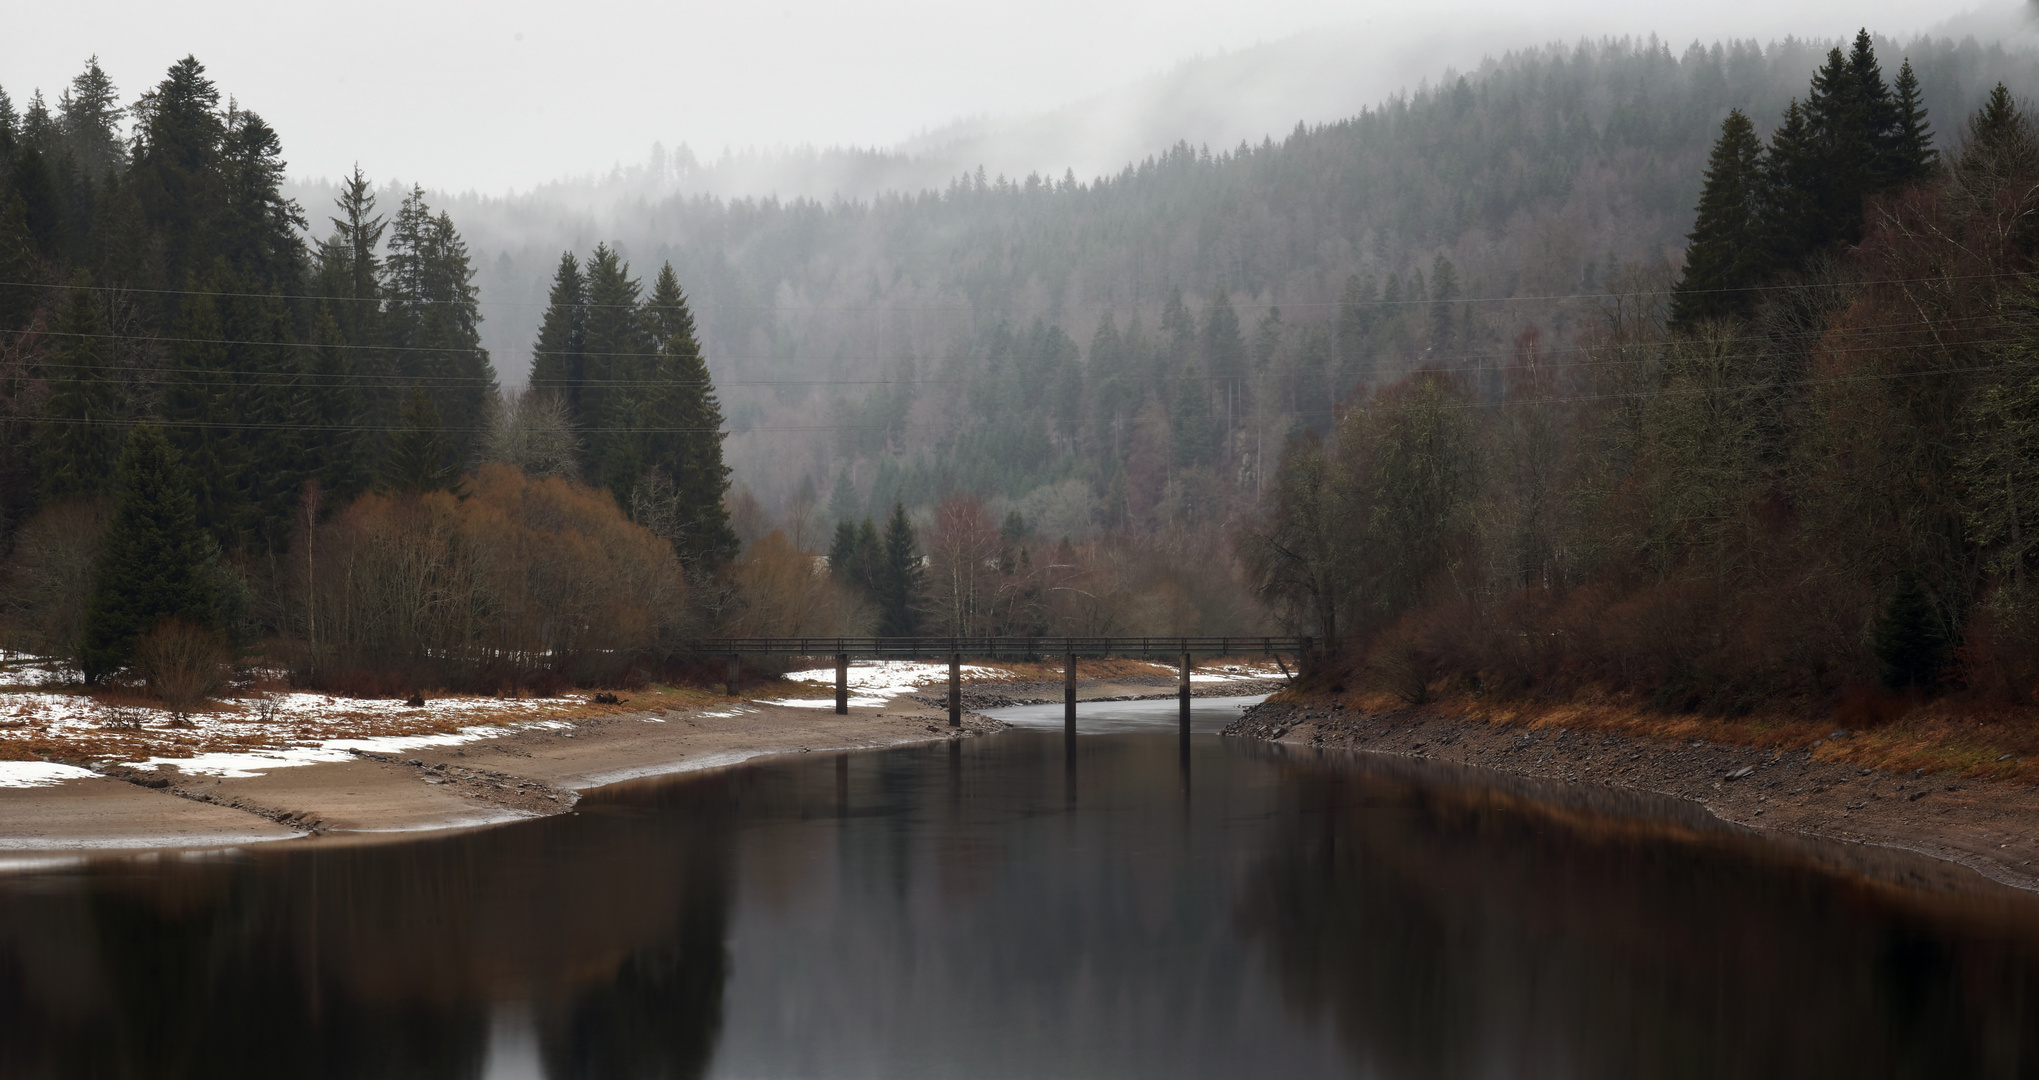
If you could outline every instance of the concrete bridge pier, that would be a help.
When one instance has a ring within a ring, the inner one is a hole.
[[[731,653],[727,655],[726,674],[726,688],[728,696],[734,697],[738,695],[740,675],[740,655],[736,653]]]
[[[1065,655],[1065,681],[1064,694],[1065,716],[1065,734],[1073,735],[1075,731],[1077,707],[1077,655],[1072,651]]]
[[[960,720],[962,711],[960,673],[961,652],[951,652],[949,666],[948,699],[948,722],[950,727],[960,727]]]
[[[835,660],[835,705],[834,710],[837,715],[846,715],[848,711],[848,688],[847,684],[849,664],[848,653],[837,653]]]
[[[1186,651],[1181,654],[1178,697],[1179,701],[1179,729],[1181,734],[1186,736],[1190,730],[1191,692],[1191,655]]]

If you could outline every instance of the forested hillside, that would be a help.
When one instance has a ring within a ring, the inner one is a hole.
[[[1515,337],[1533,325],[1557,348],[1579,330],[1623,265],[1677,265],[1715,129],[1733,107],[1767,129],[1806,88],[1828,45],[1731,43],[1676,52],[1659,42],[1617,41],[1523,50],[1336,122],[1243,147],[1180,147],[1093,182],[1077,177],[961,177],[942,190],[831,204],[676,197],[626,200],[604,213],[562,213],[543,199],[452,201],[481,251],[476,277],[495,304],[499,358],[530,347],[561,250],[586,253],[599,241],[647,268],[669,260],[689,289],[734,433],[727,447],[738,478],[777,511],[810,482],[824,503],[882,517],[896,499],[925,508],[952,487],[1008,498],[1052,537],[1218,519],[1249,508],[1283,439],[1300,426],[1328,426],[1334,400],[1359,382],[1441,362],[1493,371]],[[1972,42],[1922,41],[1878,44],[1881,55],[1913,63],[1925,107],[1940,117],[1970,113],[1998,80],[2020,93],[2039,88],[2031,60]],[[1173,483],[1193,469],[1202,504],[1187,507]]]
[[[597,345],[622,387],[609,391],[611,407],[579,414],[558,398],[503,396],[485,347],[471,252],[451,218],[414,187],[384,206],[358,172],[329,206],[307,209],[284,196],[282,139],[257,114],[224,97],[191,56],[128,105],[95,60],[50,104],[38,90],[20,110],[0,92],[0,552],[0,646],[73,658],[90,681],[147,665],[151,651],[188,658],[272,642],[271,663],[315,681],[343,677],[383,689],[455,681],[587,678],[670,656],[680,628],[697,628],[736,604],[717,584],[736,549],[727,521],[718,411],[685,298],[669,266],[646,297],[595,270]],[[587,447],[596,451],[595,488],[580,485]]]
[[[1663,709],[1737,715],[1759,708],[1841,709],[1866,724],[1904,710],[1898,701],[1963,686],[1976,702],[2031,702],[2039,693],[2039,608],[2032,577],[2039,551],[2039,392],[2033,213],[2039,182],[2039,125],[2001,84],[1970,113],[1926,115],[1909,66],[1888,75],[1865,37],[1829,55],[1798,98],[1768,117],[1733,111],[1718,125],[1683,272],[1649,267],[1624,275],[1573,342],[1518,336],[1496,386],[1482,386],[1466,367],[1429,367],[1362,397],[1324,439],[1311,434],[1288,444],[1266,520],[1247,532],[1241,549],[1292,623],[1345,647],[1352,677],[1416,703],[1439,691],[1550,699],[1623,691]]]

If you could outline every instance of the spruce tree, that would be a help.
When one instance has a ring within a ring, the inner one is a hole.
[[[132,433],[119,470],[120,503],[103,539],[95,567],[84,624],[80,663],[87,681],[96,682],[124,667],[131,659],[135,641],[166,619],[178,618],[209,630],[221,630],[226,602],[218,585],[217,548],[198,525],[196,505],[189,482],[172,447],[157,429],[144,426]]]
[[[380,475],[381,487],[397,493],[421,493],[444,490],[452,486],[456,472],[441,415],[423,389],[413,387],[401,413],[401,426],[393,438]]]
[[[1671,321],[1674,328],[1689,328],[1703,319],[1746,315],[1755,301],[1751,287],[1760,284],[1765,270],[1760,232],[1764,179],[1761,147],[1750,120],[1738,109],[1729,112],[1710,156],[1693,231],[1688,236],[1686,264],[1672,298]]]
[[[1882,171],[1894,185],[1912,184],[1927,179],[1937,170],[1939,161],[1918,81],[1907,58],[1903,63],[1893,86],[1893,122],[1887,160]]]
[[[306,381],[312,396],[315,450],[308,464],[324,490],[342,499],[358,494],[369,484],[368,463],[375,460],[376,440],[370,435],[369,395],[355,363],[359,352],[345,348],[345,337],[329,301],[320,301],[315,313],[310,340],[311,361]]]
[[[830,577],[842,582],[848,583],[856,549],[856,527],[849,519],[839,519],[833,533],[828,551]]]
[[[884,532],[876,591],[880,614],[880,636],[911,637],[919,631],[919,603],[923,590],[923,571],[914,532],[901,503],[896,503]]]
[[[730,524],[724,499],[731,483],[722,451],[724,421],[684,294],[669,263],[662,268],[644,313],[645,333],[659,335],[657,349],[643,381],[648,384],[634,395],[641,403],[634,416],[640,433],[612,432],[612,445],[641,447],[627,456],[618,451],[615,461],[655,469],[670,479],[676,489],[683,530],[677,549],[683,563],[694,573],[712,573],[738,553],[740,543]]]
[[[1772,133],[1761,176],[1762,256],[1774,270],[1794,269],[1829,239],[1822,229],[1824,220],[1818,198],[1823,161],[1804,106],[1795,100],[1788,105],[1783,121]]]
[[[1246,345],[1236,312],[1224,290],[1219,289],[1207,310],[1203,328],[1203,350],[1205,366],[1211,378],[1209,389],[1215,393],[1222,412],[1221,430],[1229,430],[1251,405],[1247,387],[1249,371]]]
[[[172,369],[165,378],[160,413],[171,426],[171,440],[193,485],[199,523],[225,546],[237,545],[252,524],[248,492],[251,467],[244,425],[251,421],[253,381],[240,376],[238,364],[251,363],[242,333],[252,332],[244,309],[248,299],[223,259],[216,259],[210,275],[202,282],[187,286],[171,349]]]
[[[1938,684],[1950,652],[1949,639],[1931,600],[1915,575],[1908,570],[1900,572],[1875,626],[1874,650],[1881,666],[1882,682],[1891,689],[1920,688],[1930,689]]]
[[[45,502],[102,493],[110,485],[122,454],[121,401],[106,360],[108,345],[100,298],[85,270],[75,271],[56,330],[57,348],[55,362],[44,372],[50,395],[43,411],[48,421],[39,433],[36,461]]]
[[[629,275],[629,267],[612,248],[599,244],[587,264],[587,307],[583,372],[577,412],[580,424],[588,434],[591,466],[597,482],[619,492],[627,491],[640,465],[631,458],[627,430],[634,425],[634,407],[649,373],[652,345],[640,306],[641,284]]]
[[[216,253],[209,230],[217,217],[222,196],[219,163],[226,126],[218,108],[219,92],[195,57],[188,56],[172,66],[164,79],[146,98],[132,173],[136,196],[151,227],[160,232],[165,261],[163,281],[181,284],[189,273],[203,273]],[[166,315],[175,313],[175,296],[165,296]]]
[[[533,391],[554,394],[565,402],[571,414],[578,420],[585,347],[586,311],[585,282],[575,255],[564,251],[554,277],[539,334],[534,344],[529,386]]]
[[[25,203],[18,194],[0,186],[0,331],[10,331],[25,327],[43,300],[44,290],[34,286],[42,277],[41,259],[27,224]]]
[[[69,153],[89,178],[95,182],[120,167],[125,158],[125,146],[117,125],[126,112],[119,104],[119,93],[94,56],[89,59],[85,70],[75,77],[59,101],[58,123]]]

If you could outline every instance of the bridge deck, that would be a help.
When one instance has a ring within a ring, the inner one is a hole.
[[[743,654],[889,656],[1068,656],[1219,654],[1248,653],[1275,654],[1308,651],[1310,639],[1278,636],[1236,637],[1040,637],[933,637],[735,638],[701,639],[692,642],[693,650],[702,654]]]

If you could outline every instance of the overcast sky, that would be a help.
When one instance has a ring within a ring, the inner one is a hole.
[[[51,101],[93,53],[130,99],[186,52],[198,55],[219,85],[281,131],[294,176],[335,176],[358,160],[372,177],[493,192],[642,159],[654,138],[712,157],[724,146],[887,145],[964,115],[1033,113],[1156,72],[1195,55],[1242,48],[1332,24],[1372,21],[1384,36],[1434,39],[1435,31],[1513,21],[1531,38],[1655,32],[1681,46],[1696,37],[1841,36],[1863,24],[1893,37],[1919,31],[1952,11],[1920,0],[1720,0],[1704,4],[1453,0],[1447,2],[1055,0],[973,4],[944,0],[864,0],[856,4],[787,0],[643,3],[506,0],[488,6],[429,0],[367,0],[317,7],[261,2],[15,4],[0,35],[0,82],[21,108],[38,85]],[[1475,62],[1478,57],[1439,56],[1438,64]]]

